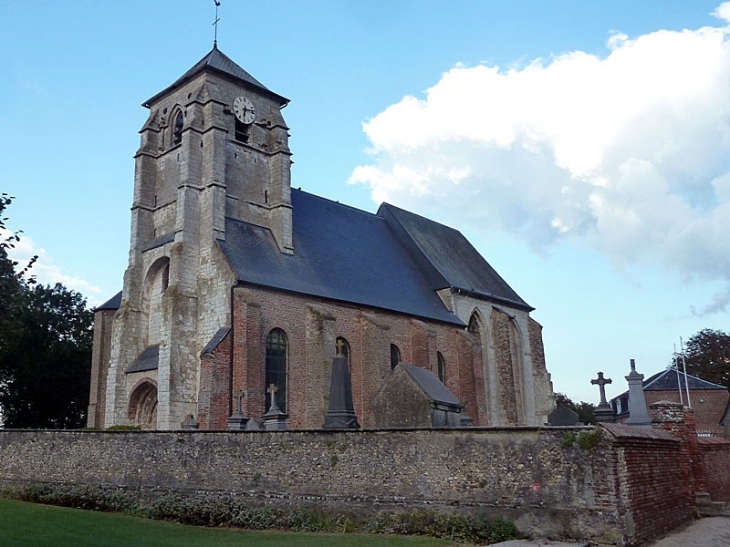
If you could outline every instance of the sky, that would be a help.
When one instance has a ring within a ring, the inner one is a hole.
[[[437,0],[311,1],[221,0],[218,47],[271,90],[292,100],[283,113],[291,130],[292,186],[372,212],[383,200],[461,230],[534,311],[531,315],[542,325],[546,359],[554,389],[577,401],[598,402],[598,389],[589,382],[600,370],[614,382],[606,388],[609,398],[624,391],[631,357],[645,376],[664,370],[678,344],[705,327],[730,332],[730,3],[699,0],[636,2]],[[39,1],[0,0],[0,190],[16,198],[7,212],[9,229],[24,231],[14,258],[40,257],[33,270],[40,283],[60,282],[86,296],[91,306],[101,304],[120,290],[128,255],[135,152],[148,111],[139,105],[173,82],[211,49],[214,36],[214,0]]]

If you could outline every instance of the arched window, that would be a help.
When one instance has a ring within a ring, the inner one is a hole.
[[[445,361],[443,355],[439,352],[437,352],[437,372],[439,380],[444,384],[446,380],[445,371]]]
[[[349,345],[346,339],[342,337],[337,337],[336,342],[336,354],[344,356],[347,360],[349,366]]]
[[[475,312],[471,317],[468,326],[468,330],[467,328],[468,333],[476,337],[481,344],[481,330],[480,326],[479,319]]]
[[[276,389],[275,396],[277,405],[282,412],[287,412],[286,406],[287,402],[287,340],[286,335],[283,330],[276,328],[269,332],[266,338],[266,354],[265,389],[269,390],[269,386],[274,385]],[[270,406],[270,400],[267,396],[265,407],[268,412]]]
[[[398,364],[401,360],[400,356],[400,352],[398,348],[395,344],[391,344],[390,349],[391,370],[395,369]]]
[[[175,115],[173,127],[173,139],[172,141],[173,145],[179,145],[182,141],[182,134],[184,122],[184,118],[182,110],[178,110]]]

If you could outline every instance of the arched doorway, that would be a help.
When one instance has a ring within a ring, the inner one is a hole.
[[[157,429],[157,416],[158,392],[156,384],[150,380],[144,380],[135,387],[130,398],[128,417],[131,423],[138,426],[144,430],[153,430]]]

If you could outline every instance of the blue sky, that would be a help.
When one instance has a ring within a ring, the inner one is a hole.
[[[548,366],[555,388],[577,400],[596,401],[599,391],[589,383],[599,369],[614,380],[609,396],[625,390],[630,357],[647,376],[666,367],[675,344],[705,327],[727,330],[730,289],[730,6],[700,0],[654,2],[518,1],[308,1],[272,2],[222,0],[218,36],[220,49],[272,90],[292,100],[283,113],[291,129],[292,185],[372,212],[382,199],[460,229],[523,298],[537,309],[532,314],[542,325]],[[135,151],[147,111],[139,104],[167,86],[210,50],[213,38],[214,0],[0,1],[0,61],[3,67],[0,125],[0,190],[17,197],[9,211],[10,227],[26,233],[18,255],[40,253],[36,274],[41,282],[62,281],[98,305],[120,289],[127,258]]]

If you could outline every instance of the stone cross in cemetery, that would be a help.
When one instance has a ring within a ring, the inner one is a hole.
[[[612,379],[603,377],[603,372],[598,372],[598,377],[591,380],[591,385],[599,385],[600,395],[600,402],[594,412],[595,417],[597,422],[613,422],[615,415],[613,410],[606,400],[605,386],[612,383]]]
[[[281,413],[281,411],[278,407],[276,400],[275,395],[278,389],[272,382],[266,390],[270,395],[271,402],[268,414],[269,413]]]
[[[242,403],[245,393],[243,390],[238,390],[236,398],[236,409],[227,420],[228,429],[241,431],[246,429],[246,425],[249,419],[244,415],[243,410]]]
[[[270,394],[271,403],[268,411],[264,416],[264,428],[268,430],[285,430],[287,421],[288,415],[279,408],[276,401],[276,392],[278,391],[278,387],[272,383],[271,383],[266,391]]]

